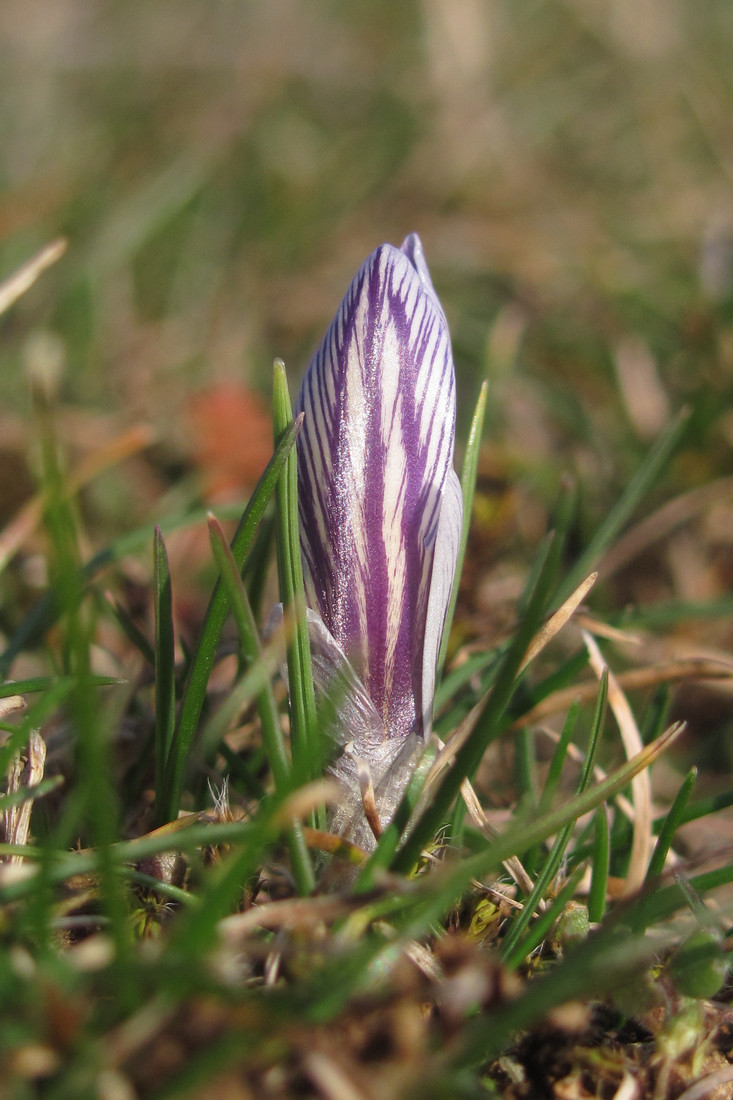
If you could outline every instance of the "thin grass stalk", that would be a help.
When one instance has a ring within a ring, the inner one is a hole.
[[[153,583],[155,633],[154,655],[155,681],[155,773],[156,819],[158,826],[170,819],[171,809],[167,802],[166,777],[168,760],[173,741],[175,726],[175,647],[172,608],[172,594],[170,573],[166,548],[160,528],[156,528],[153,554],[154,560]]]
[[[574,732],[580,709],[579,704],[576,700],[571,706],[566,717],[559,739],[552,757],[541,796],[538,812],[543,813],[552,805],[565,761],[568,747]]]
[[[573,897],[582,878],[585,873],[585,867],[581,866],[576,868],[562,888],[545,910],[539,914],[526,935],[517,940],[513,949],[503,957],[503,963],[509,969],[516,969],[546,938]]]
[[[300,547],[298,512],[297,461],[295,453],[291,453],[286,461],[282,476],[276,488],[277,542],[278,572],[281,598],[285,615],[293,618],[293,635],[287,649],[291,730],[291,747],[294,770],[298,776],[307,779],[315,776],[319,756],[316,733],[316,711],[309,639],[305,615],[305,597]],[[273,416],[276,444],[292,424],[292,409],[284,364],[276,359],[273,375]]]
[[[596,809],[594,820],[594,839],[591,860],[591,879],[588,898],[588,916],[591,924],[597,924],[602,920],[605,912],[610,862],[610,835],[606,807],[602,805]]]
[[[643,894],[640,900],[637,917],[634,922],[634,930],[640,931],[647,926],[648,898],[655,881],[663,873],[667,857],[677,831],[683,822],[685,810],[697,778],[697,768],[693,767],[689,770],[666,815],[648,866],[643,886]]]
[[[425,929],[424,921],[438,920],[470,887],[471,883],[498,869],[506,859],[556,833],[573,821],[594,810],[597,806],[618,794],[638,772],[648,767],[672,742],[679,734],[683,726],[678,724],[671,727],[655,742],[647,747],[601,782],[572,797],[539,819],[521,822],[509,828],[490,845],[458,863],[430,876],[429,891],[426,883],[426,893],[414,907],[406,905],[403,930],[407,936],[419,937]]]

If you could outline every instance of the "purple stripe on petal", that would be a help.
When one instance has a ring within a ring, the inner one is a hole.
[[[424,732],[424,715],[430,712],[435,663],[446,606],[439,615],[429,604],[439,526],[446,483],[452,472],[455,413],[455,382],[447,323],[431,282],[418,237],[412,235],[400,249],[383,244],[363,263],[304,379],[295,410],[307,413],[298,441],[301,544],[310,601],[353,664],[390,737]],[[433,665],[433,681],[425,677],[424,664],[428,651]]]

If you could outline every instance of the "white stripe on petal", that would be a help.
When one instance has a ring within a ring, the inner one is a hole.
[[[463,501],[461,485],[455,471],[450,470],[444,489],[436,535],[425,631],[426,642],[423,654],[423,719],[424,737],[429,736],[432,723],[432,711],[438,658],[445,622],[445,618],[453,587],[456,582],[455,573],[461,535],[463,512]]]

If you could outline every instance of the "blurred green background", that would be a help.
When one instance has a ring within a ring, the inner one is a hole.
[[[86,503],[101,533],[115,532],[166,510],[165,491],[192,498],[216,484],[223,457],[200,443],[205,428],[216,438],[221,404],[196,409],[213,387],[231,410],[244,386],[267,397],[272,358],[285,358],[294,388],[358,265],[378,243],[419,232],[452,328],[459,383],[460,431],[465,432],[481,376],[487,369],[492,385],[478,529],[486,568],[510,551],[531,558],[565,470],[581,480],[580,543],[603,518],[656,436],[684,403],[692,409],[691,427],[656,502],[725,474],[730,465],[733,425],[728,403],[733,377],[733,10],[729,0],[213,0],[97,0],[7,0],[0,8],[0,278],[60,233],[69,239],[68,254],[0,321],[0,390],[5,457],[27,453],[27,368],[43,332],[63,367],[60,390],[65,436],[72,453],[92,449],[126,424],[152,424],[157,446],[130,476],[105,477]],[[721,497],[713,532],[699,530],[691,565],[655,559],[642,588],[623,587],[621,600],[671,595],[700,598],[726,592],[733,570],[730,491]],[[263,427],[256,405],[219,434],[231,451]],[[24,478],[9,475],[0,510],[6,519],[17,505]]]

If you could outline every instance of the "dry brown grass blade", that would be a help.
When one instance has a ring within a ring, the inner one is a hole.
[[[520,668],[521,673],[531,662],[559,632],[572,616],[595,583],[598,577],[598,572],[593,572],[585,579],[542,627],[537,633],[531,642]]]
[[[67,241],[61,237],[47,245],[9,277],[0,284],[0,315],[7,311],[20,297],[30,289],[44,271],[57,262],[67,249]]]
[[[343,1068],[336,1063],[334,1059],[322,1052],[311,1050],[304,1055],[303,1061],[305,1072],[325,1100],[374,1100],[373,1092],[366,1093],[346,1074]]]
[[[703,1077],[696,1082],[679,1095],[678,1100],[705,1100],[713,1094],[720,1087],[733,1081],[733,1066],[726,1066]]]
[[[633,832],[630,863],[626,881],[625,894],[632,894],[642,886],[650,858],[652,843],[652,813],[651,784],[648,769],[636,774],[631,782],[634,810]],[[606,664],[597,644],[590,634],[584,631],[583,638],[590,657],[591,666],[599,680],[608,670],[608,700],[617,722],[627,759],[630,760],[644,748],[637,724],[627,700],[615,677]]]
[[[617,682],[623,691],[637,690],[655,686],[662,683],[671,683],[691,679],[698,680],[707,679],[733,679],[733,664],[704,658],[690,658],[677,660],[643,668],[627,670],[616,677]],[[581,703],[593,702],[599,689],[596,681],[561,689],[547,697],[516,720],[511,728],[516,729],[529,724],[535,724],[554,714],[566,711],[576,699]]]
[[[25,697],[19,695],[13,695],[0,699],[0,719],[3,719],[9,715],[20,711],[24,709],[26,705]]]
[[[276,929],[283,928],[311,929],[346,915],[363,902],[358,899],[351,900],[338,895],[319,895],[307,898],[295,897],[253,906],[245,911],[224,918],[217,926],[220,934],[228,941],[238,941],[254,930],[260,928]]]
[[[149,426],[137,425],[117,436],[108,443],[85,456],[74,471],[67,478],[65,491],[67,496],[72,496],[101,473],[150,445],[153,440],[153,431]],[[4,568],[41,522],[45,506],[45,496],[40,491],[27,501],[0,533],[0,572]]]
[[[587,577],[535,635],[527,650],[520,671],[525,670],[529,664],[556,635],[570,619],[594,584],[599,574],[593,573]],[[440,742],[441,750],[428,773],[425,786],[426,790],[431,786],[450,760],[469,737],[485,705],[486,697],[483,697],[471,710],[454,732],[447,744]]]
[[[622,536],[600,561],[599,572],[606,578],[622,568],[653,544],[668,536],[675,530],[693,518],[698,513],[728,497],[733,497],[733,477],[725,477],[689,491],[669,501]]]
[[[614,1095],[612,1100],[639,1100],[641,1093],[641,1088],[639,1082],[626,1070],[623,1078]]]
[[[330,779],[319,779],[301,787],[286,798],[275,816],[276,824],[289,824],[293,821],[301,820],[322,805],[334,804],[341,797],[341,789],[338,783]]]
[[[27,760],[22,764],[19,752],[14,755],[8,770],[7,781],[7,793],[13,793],[36,786],[43,780],[46,755],[46,744],[38,732],[32,732],[29,738]],[[5,841],[9,844],[23,846],[27,845],[33,801],[27,798],[26,800],[8,808],[0,817],[2,830]],[[11,855],[7,861],[12,864],[19,864],[23,862],[23,855]]]
[[[601,637],[621,645],[640,645],[643,641],[642,637],[627,630],[614,627],[587,614],[578,614],[575,619],[575,624],[594,636]]]
[[[332,833],[309,827],[303,826],[302,830],[305,841],[309,848],[333,855],[348,862],[359,866],[366,862],[368,857],[367,853],[357,846]]]
[[[372,833],[377,841],[382,834],[383,830],[377,806],[371,772],[368,763],[355,753],[353,740],[344,748],[344,754],[350,757],[356,766],[357,774],[365,817]]]

